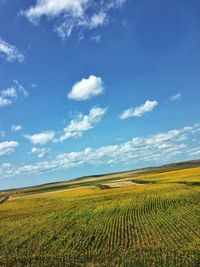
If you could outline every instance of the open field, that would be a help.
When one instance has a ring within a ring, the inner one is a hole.
[[[122,173],[98,177],[80,179],[73,182],[65,182],[27,189],[4,192],[12,195],[0,205],[0,266],[109,266],[177,266],[196,267],[200,265],[200,166],[194,166],[186,165],[180,168],[160,168],[141,171]]]

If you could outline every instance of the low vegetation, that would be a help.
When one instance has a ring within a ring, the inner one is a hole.
[[[200,266],[200,188],[200,167],[163,171],[117,174],[115,185],[121,180],[133,182],[123,182],[129,186],[110,187],[110,185],[114,180],[113,176],[98,178],[95,185],[95,178],[92,182],[81,180],[76,183],[76,189],[73,183],[69,185],[64,184],[64,189],[60,191],[51,189],[47,191],[35,192],[32,188],[32,195],[28,190],[20,192],[13,192],[9,198],[0,205],[0,266],[104,266],[136,266],[166,267],[170,266],[185,267],[195,267]],[[135,181],[141,185],[134,185]],[[104,182],[110,179],[110,183]]]

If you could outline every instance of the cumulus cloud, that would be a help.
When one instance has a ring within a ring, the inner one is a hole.
[[[179,94],[176,94],[170,97],[170,101],[175,102],[173,101],[178,101],[182,98],[182,94],[181,93],[177,93]]]
[[[18,147],[19,143],[15,141],[4,141],[6,142],[1,142],[0,145],[0,156],[8,155],[9,154],[15,151],[16,148]]]
[[[14,132],[20,131],[22,129],[22,125],[15,125],[14,123],[11,127],[11,131]]]
[[[12,100],[5,98],[4,98],[0,96],[0,107],[2,107],[7,106],[12,104]]]
[[[158,104],[158,102],[156,101],[151,101],[147,100],[144,104],[134,108],[131,108],[124,110],[121,114],[119,118],[122,120],[126,119],[130,117],[140,117],[144,115],[146,113],[153,111],[154,109]]]
[[[50,142],[56,143],[61,142],[62,142],[67,139],[74,138],[78,138],[82,137],[85,132],[89,130],[94,128],[101,120],[107,111],[107,108],[95,107],[93,107],[89,112],[89,114],[85,115],[81,113],[76,114],[74,117],[69,123],[63,130],[63,132],[60,136],[56,137],[54,136],[56,135],[54,131],[47,131],[31,135],[29,134],[25,134],[24,137],[29,140],[30,140],[32,144],[37,145],[44,145]],[[35,152],[42,152],[42,150],[35,150],[35,147],[34,150],[35,154],[38,154]]]
[[[39,148],[33,147],[31,151],[32,154],[36,154],[38,157],[39,158],[43,158],[49,151],[49,149],[45,148]]]
[[[11,97],[12,98],[17,97],[17,95],[16,88],[12,87],[4,89],[1,91],[2,98],[3,97]]]
[[[37,134],[29,135],[27,134],[23,136],[32,142],[30,143],[37,145],[35,144],[44,145],[48,143],[54,139],[55,133],[52,131],[45,131],[47,132],[42,132]]]
[[[58,154],[54,159],[41,161],[35,164],[17,166],[13,166],[3,171],[0,177],[8,177],[20,175],[27,175],[40,174],[61,169],[77,168],[81,166],[113,165],[120,166],[128,164],[132,166],[139,162],[154,162],[156,163],[170,160],[179,155],[187,155],[190,151],[198,155],[199,147],[195,149],[191,147],[190,139],[194,133],[199,133],[200,127],[199,123],[195,125],[178,129],[171,130],[167,132],[159,133],[145,137],[136,137],[126,142],[118,144],[99,147],[97,148],[87,148],[83,150],[74,152]]]
[[[64,133],[59,139],[61,142],[65,140],[70,138],[74,138],[81,137],[84,133],[85,132],[95,127],[96,124],[101,121],[107,110],[106,108],[96,107],[95,107],[91,109],[88,115],[83,115],[82,113],[78,114],[75,118],[71,120],[69,124],[64,129]]]
[[[20,13],[27,17],[29,21],[35,24],[39,23],[41,17],[45,17],[49,20],[52,20],[54,24],[54,30],[63,39],[71,35],[74,29],[79,29],[81,30],[86,29],[91,30],[102,26],[107,24],[109,20],[110,12],[113,9],[120,8],[124,3],[125,5],[126,0],[104,0],[100,1],[88,0],[61,0],[57,1],[51,0],[37,0],[35,5],[24,11]]]
[[[28,93],[24,87],[16,80],[13,81],[14,85],[10,87],[4,88],[0,90],[0,107],[4,107],[12,104],[18,100],[23,99],[28,96]]]
[[[6,132],[2,130],[0,130],[0,137],[5,137]]]
[[[75,83],[72,88],[71,90],[68,94],[68,98],[71,99],[79,101],[84,101],[90,99],[103,93],[105,89],[104,88],[103,82],[101,78],[93,75],[92,75],[87,79],[83,79],[80,81]]]
[[[13,45],[11,45],[8,43],[4,41],[0,38],[0,56],[4,57],[5,58],[7,62],[12,62],[14,61],[23,62],[25,57],[24,56],[18,49],[18,48]]]

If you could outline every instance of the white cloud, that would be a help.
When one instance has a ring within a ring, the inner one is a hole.
[[[92,75],[87,79],[83,79],[80,81],[74,84],[71,90],[68,94],[68,98],[71,99],[79,101],[82,101],[90,99],[103,93],[105,89],[104,88],[103,82],[101,78],[93,75]]]
[[[70,121],[69,125],[65,128],[64,129],[64,133],[59,139],[59,141],[63,141],[70,138],[74,138],[81,137],[84,133],[85,132],[95,127],[95,126],[102,118],[105,114],[107,110],[106,108],[96,107],[95,107],[91,109],[88,115],[78,114],[75,118]]]
[[[123,120],[128,118],[131,117],[140,117],[144,115],[146,113],[153,111],[154,109],[158,104],[158,102],[156,101],[151,101],[147,100],[144,104],[134,108],[127,109],[123,111],[119,118]]]
[[[5,98],[4,98],[0,96],[0,107],[2,107],[7,106],[12,104],[12,100]]]
[[[18,82],[20,81],[14,80],[13,81],[15,84],[16,89],[18,93],[18,97],[24,98],[29,96],[29,94],[27,90]]]
[[[38,84],[34,83],[32,83],[29,85],[33,88],[39,87],[38,86]]]
[[[5,168],[6,169],[12,167],[10,166],[14,166],[10,163],[4,162],[6,163],[2,163],[1,166],[1,168]]]
[[[36,154],[39,158],[43,158],[49,151],[49,149],[45,148],[39,148],[33,147],[31,151],[32,154]]]
[[[106,21],[107,15],[105,12],[100,12],[96,14],[94,14],[91,18],[91,22],[90,20],[89,28],[98,28],[96,27],[100,26],[104,25]]]
[[[173,101],[178,101],[182,98],[182,94],[180,93],[177,94],[170,97],[170,101],[175,102]]]
[[[119,144],[94,148],[87,148],[82,151],[58,154],[54,159],[41,161],[35,164],[16,166],[12,166],[6,170],[2,171],[1,178],[10,177],[20,175],[35,175],[62,169],[77,168],[81,166],[91,166],[104,165],[121,166],[128,165],[133,167],[136,164],[140,162],[147,163],[147,162],[162,163],[171,159],[175,159],[178,154],[187,157],[188,153],[195,152],[193,153],[198,154],[199,148],[191,148],[190,140],[192,137],[193,133],[199,133],[200,127],[199,125],[194,125],[189,127],[185,127],[181,129],[177,129],[162,133],[155,134],[151,136],[143,137],[136,137],[129,141]],[[181,141],[184,140],[184,143]]]
[[[83,26],[89,29],[93,29],[98,27],[101,26],[105,25],[107,20],[108,20],[107,15],[105,12],[99,11],[101,12],[93,14],[91,18],[89,18],[91,19],[86,21],[86,20],[79,23],[79,26]]]
[[[56,143],[61,142],[62,142],[67,139],[74,138],[78,138],[82,137],[85,132],[89,130],[94,128],[98,122],[100,122],[107,110],[107,108],[95,107],[94,107],[90,110],[88,115],[85,115],[81,113],[77,114],[63,130],[63,132],[61,136],[57,138],[55,138],[55,132],[51,131],[47,131],[31,135],[29,134],[24,135],[25,138],[31,141],[31,143],[37,145],[37,144],[42,145],[44,145],[50,142]],[[40,151],[42,152],[43,151],[39,149],[37,150],[34,149],[35,153]]]
[[[11,131],[14,132],[20,131],[22,129],[22,125],[12,125],[11,127]]]
[[[200,155],[200,146],[196,147],[191,149],[189,149],[188,154],[190,156],[196,156]]]
[[[35,23],[41,16],[45,16],[53,18],[58,16],[63,13],[70,13],[71,16],[77,17],[81,17],[84,13],[85,5],[90,1],[86,0],[61,0],[57,1],[51,0],[37,0],[36,5],[25,11],[24,13],[30,21]]]
[[[32,135],[24,135],[24,137],[31,141],[31,143],[35,144],[44,145],[48,143],[54,139],[55,133],[52,131],[47,131],[45,132],[44,132]]]
[[[11,97],[12,98],[17,97],[17,95],[16,88],[12,87],[4,89],[1,91],[2,98],[3,97]]]
[[[5,137],[6,132],[2,130],[0,130],[0,135],[1,137]]]
[[[18,99],[22,99],[28,96],[28,93],[24,87],[16,80],[13,81],[14,85],[14,86],[6,88],[4,88],[1,90],[0,91],[0,107],[2,107],[10,105],[17,101]]]
[[[90,40],[93,42],[99,43],[101,40],[101,35],[99,34],[97,35],[92,36]]]
[[[8,155],[9,154],[15,151],[16,148],[18,147],[19,143],[15,141],[4,141],[6,142],[1,142],[0,145],[0,156]]]
[[[12,62],[14,61],[23,62],[25,57],[24,56],[14,45],[11,45],[1,39],[0,40],[0,55],[4,57],[5,58],[7,62]]]
[[[4,173],[5,171],[8,175],[11,171],[12,174],[12,167],[15,167],[10,163],[5,162],[1,164],[0,165],[0,178]]]
[[[20,12],[27,17],[29,21],[35,24],[38,24],[41,17],[45,17],[49,20],[52,20],[54,24],[54,29],[58,34],[63,39],[71,35],[72,31],[76,29],[86,29],[90,30],[104,25],[108,22],[110,10],[118,8],[125,4],[126,0],[104,0],[100,1],[88,0],[61,0],[57,1],[51,0],[37,0],[35,5],[24,11]]]

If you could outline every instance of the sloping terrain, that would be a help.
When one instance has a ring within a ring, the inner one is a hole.
[[[68,188],[62,187],[62,190],[52,190],[37,192],[26,191],[13,193],[8,200],[0,204],[0,266],[138,266],[181,266],[192,266],[196,267],[200,265],[200,181],[200,167],[173,170],[136,173],[114,174],[92,182],[84,181],[76,186],[72,183]],[[113,188],[109,184],[126,183],[128,182],[128,186]],[[100,187],[107,183],[107,188]],[[134,183],[141,184],[137,187]]]

